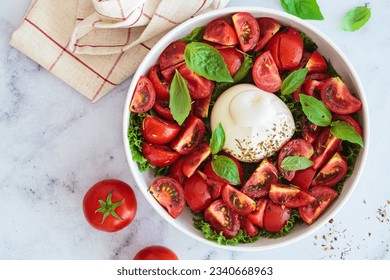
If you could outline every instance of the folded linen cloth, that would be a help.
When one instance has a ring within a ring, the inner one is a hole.
[[[135,72],[141,61],[154,44],[168,31],[185,20],[210,10],[224,7],[230,0],[189,0],[185,1],[173,0],[40,0],[32,0],[26,15],[18,29],[12,35],[10,44],[48,70],[91,100],[96,101]]]

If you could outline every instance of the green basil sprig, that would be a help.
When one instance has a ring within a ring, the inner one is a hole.
[[[324,18],[318,5],[316,0],[280,0],[281,5],[285,11],[302,19],[317,20],[323,20]]]
[[[284,158],[281,164],[281,167],[285,170],[289,171],[302,170],[306,169],[310,167],[314,164],[311,160],[306,158],[307,157],[295,156],[289,156],[285,158]]]
[[[200,26],[202,27],[198,27],[192,30],[192,32],[185,37],[181,39],[179,39],[179,41],[184,42],[188,44],[188,43],[201,41],[203,37],[203,35],[205,28],[204,26]]]
[[[188,116],[190,112],[191,108],[191,99],[187,85],[184,79],[177,70],[175,74],[170,87],[170,99],[169,106],[172,115],[175,120],[180,126]]]
[[[222,150],[223,147],[225,143],[225,133],[221,123],[218,123],[217,127],[216,128],[212,134],[210,142],[210,147],[213,155],[215,155]]]
[[[345,31],[355,31],[359,29],[365,25],[367,23],[371,16],[371,9],[363,6],[358,6],[347,12],[343,18],[341,23],[340,28]]]
[[[307,117],[309,121],[319,126],[325,127],[331,125],[332,115],[330,111],[323,102],[311,96],[303,94],[299,94],[300,102],[302,106],[302,110]]]
[[[296,70],[294,71],[286,77],[282,83],[281,88],[281,94],[283,95],[287,95],[292,93],[298,89],[302,84],[304,81],[306,77],[308,72],[308,68],[301,68],[303,69]]]
[[[191,42],[186,46],[184,55],[186,64],[191,70],[203,77],[210,80],[218,82],[233,82],[233,79],[230,75],[229,71],[225,62],[223,58],[219,52],[214,48],[207,44],[203,43],[195,42]]]
[[[335,121],[330,124],[331,128],[330,132],[336,137],[343,140],[353,143],[357,144],[363,148],[364,148],[364,145],[362,137],[357,133],[354,127],[343,121]]]
[[[240,184],[240,180],[239,173],[237,166],[234,161],[230,158],[226,156],[215,156],[211,163],[212,167],[212,168],[216,174],[222,178],[223,178],[232,183],[236,184]]]

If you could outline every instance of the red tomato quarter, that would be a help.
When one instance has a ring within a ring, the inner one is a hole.
[[[315,198],[311,196],[305,192],[294,186],[290,186],[279,184],[271,184],[269,195],[270,199],[275,203],[283,205],[287,207],[296,208],[300,207],[305,206],[315,201]]]
[[[199,212],[204,210],[211,204],[212,200],[211,194],[209,190],[209,186],[207,185],[205,181],[200,175],[196,173],[191,177],[186,179],[184,185],[184,193],[185,199],[190,209],[196,212]]]
[[[276,32],[280,29],[281,25],[275,20],[271,18],[264,17],[262,18],[257,18],[257,21],[259,25],[260,31],[260,35],[259,40],[255,48],[254,49],[255,52],[259,52],[268,42]]]
[[[148,246],[150,247],[146,247],[141,250],[134,256],[133,260],[178,260],[178,259],[177,255],[173,251],[166,247],[162,246]]]
[[[211,95],[214,89],[214,85],[213,81],[207,79],[199,75],[191,70],[184,63],[178,70],[181,76],[185,79],[190,95],[193,99],[200,99],[208,97]]]
[[[122,229],[132,222],[137,212],[137,201],[134,192],[130,186],[123,181],[112,179],[106,179],[98,182],[91,187],[84,196],[83,203],[83,211],[86,219],[91,226],[101,231],[114,232]]]
[[[165,119],[174,121],[174,119],[170,111],[169,105],[169,101],[168,100],[156,99],[155,103],[153,108],[159,116]]]
[[[222,19],[217,19],[213,21],[206,25],[204,32],[203,39],[207,41],[217,43],[223,45],[235,45],[238,43],[238,39],[235,31],[233,27],[226,21]]]
[[[253,80],[257,87],[267,92],[271,92],[272,93],[278,91],[281,87],[282,81],[279,74],[278,69],[270,52],[266,51],[259,56],[256,60],[253,67],[252,72]]]
[[[169,94],[170,85],[169,84],[164,78],[161,73],[159,65],[155,65],[150,69],[148,77],[152,83],[156,93],[157,97],[161,99],[168,100],[170,95]]]
[[[256,45],[259,39],[260,35],[260,30],[259,25],[255,18],[249,13],[245,12],[238,12],[232,16],[232,19],[235,30],[238,37],[238,40],[242,51],[246,52],[253,49]]]
[[[219,52],[222,56],[224,60],[227,65],[230,75],[233,76],[238,70],[240,68],[244,58],[242,53],[238,52],[235,48],[223,48],[218,50]]]
[[[144,120],[141,128],[141,132],[146,141],[153,144],[166,144],[170,142],[180,133],[181,127],[176,123],[170,122],[159,118],[154,116],[148,115]]]
[[[260,198],[257,202],[255,210],[246,217],[253,223],[253,224],[263,228],[264,226],[264,215],[266,206],[268,202],[268,199],[266,198]]]
[[[312,182],[313,186],[332,187],[334,186],[343,179],[348,170],[347,164],[345,160],[340,153],[336,152],[330,160],[324,166],[319,172],[316,176]]]
[[[211,153],[211,149],[208,143],[204,142],[202,142],[194,151],[187,155],[186,155],[182,165],[182,170],[184,174],[188,177],[191,177],[196,171],[200,164],[208,158]]]
[[[150,163],[156,166],[162,167],[164,166],[168,166],[174,163],[180,156],[180,154],[172,150],[168,147],[163,145],[159,145],[151,144],[144,142],[142,144],[142,152],[144,156],[148,161]]]
[[[150,110],[154,105],[156,97],[156,93],[151,81],[146,77],[144,76],[140,76],[140,77],[137,84],[130,104],[130,111],[136,113],[143,113]]]
[[[164,70],[168,68],[176,65],[184,61],[184,52],[187,44],[183,42],[177,41],[175,41],[168,45],[161,54],[159,58],[159,62],[161,70]]]
[[[246,216],[250,213],[256,209],[256,202],[246,195],[232,186],[228,185],[226,185],[223,190],[222,193],[222,198],[224,202],[228,207],[236,212],[241,215]]]
[[[290,218],[291,213],[291,209],[290,208],[283,205],[277,204],[275,203],[271,200],[269,200],[266,206],[264,214],[264,228],[268,231],[274,233],[280,232]]]

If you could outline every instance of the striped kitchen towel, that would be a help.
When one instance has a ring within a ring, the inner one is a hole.
[[[31,58],[92,101],[96,101],[135,72],[138,66],[152,46],[168,31],[185,20],[212,9],[225,7],[229,0],[106,0],[33,0],[19,28],[13,33],[10,44],[17,49]]]

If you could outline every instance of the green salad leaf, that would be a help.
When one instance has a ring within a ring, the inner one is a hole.
[[[361,6],[357,6],[345,14],[343,18],[341,23],[340,28],[345,31],[350,31],[352,32],[357,30],[364,26],[367,23],[371,16],[371,9],[367,7]]]
[[[204,26],[200,26],[202,27],[198,27],[192,30],[192,32],[185,37],[181,39],[177,40],[179,41],[187,43],[187,44],[193,42],[198,42],[202,40],[203,39],[203,35],[205,28]]]
[[[301,32],[303,31],[299,32],[302,38],[304,45],[304,50],[311,53],[315,51],[318,47],[316,43],[308,36],[303,32]]]
[[[218,82],[232,82],[234,81],[229,72],[227,65],[222,56],[216,49],[209,45],[204,43],[196,42],[191,42],[186,46],[184,55],[186,64],[191,70],[203,77],[210,80]]]
[[[298,89],[302,84],[304,82],[308,72],[308,68],[301,68],[303,69],[296,70],[294,71],[285,78],[282,83],[281,88],[281,94],[283,95],[287,95],[292,93]]]
[[[357,144],[363,148],[364,148],[364,145],[362,137],[358,134],[354,127],[343,121],[335,121],[331,123],[331,128],[330,132],[337,138]]]
[[[216,128],[212,134],[210,141],[210,147],[213,155],[215,155],[222,150],[223,147],[225,143],[225,133],[221,123],[218,123],[218,124]]]
[[[302,19],[317,20],[323,20],[324,18],[318,5],[316,0],[280,0],[281,5],[285,11]]]
[[[285,170],[289,171],[298,170],[302,170],[306,169],[314,164],[311,160],[305,157],[299,156],[289,156],[285,158],[284,158],[281,164],[281,167]]]
[[[330,125],[332,119],[332,115],[330,111],[323,102],[319,100],[314,97],[304,94],[299,94],[300,102],[302,106],[302,109],[305,114],[310,121],[315,124],[319,126],[325,127]]]
[[[222,178],[226,179],[228,181],[237,184],[241,184],[240,180],[239,173],[237,166],[232,159],[226,156],[215,156],[211,162],[212,168],[216,174]]]
[[[169,106],[172,116],[180,126],[188,116],[190,112],[191,108],[191,97],[186,83],[184,79],[177,70],[175,74],[170,87],[170,99]]]

